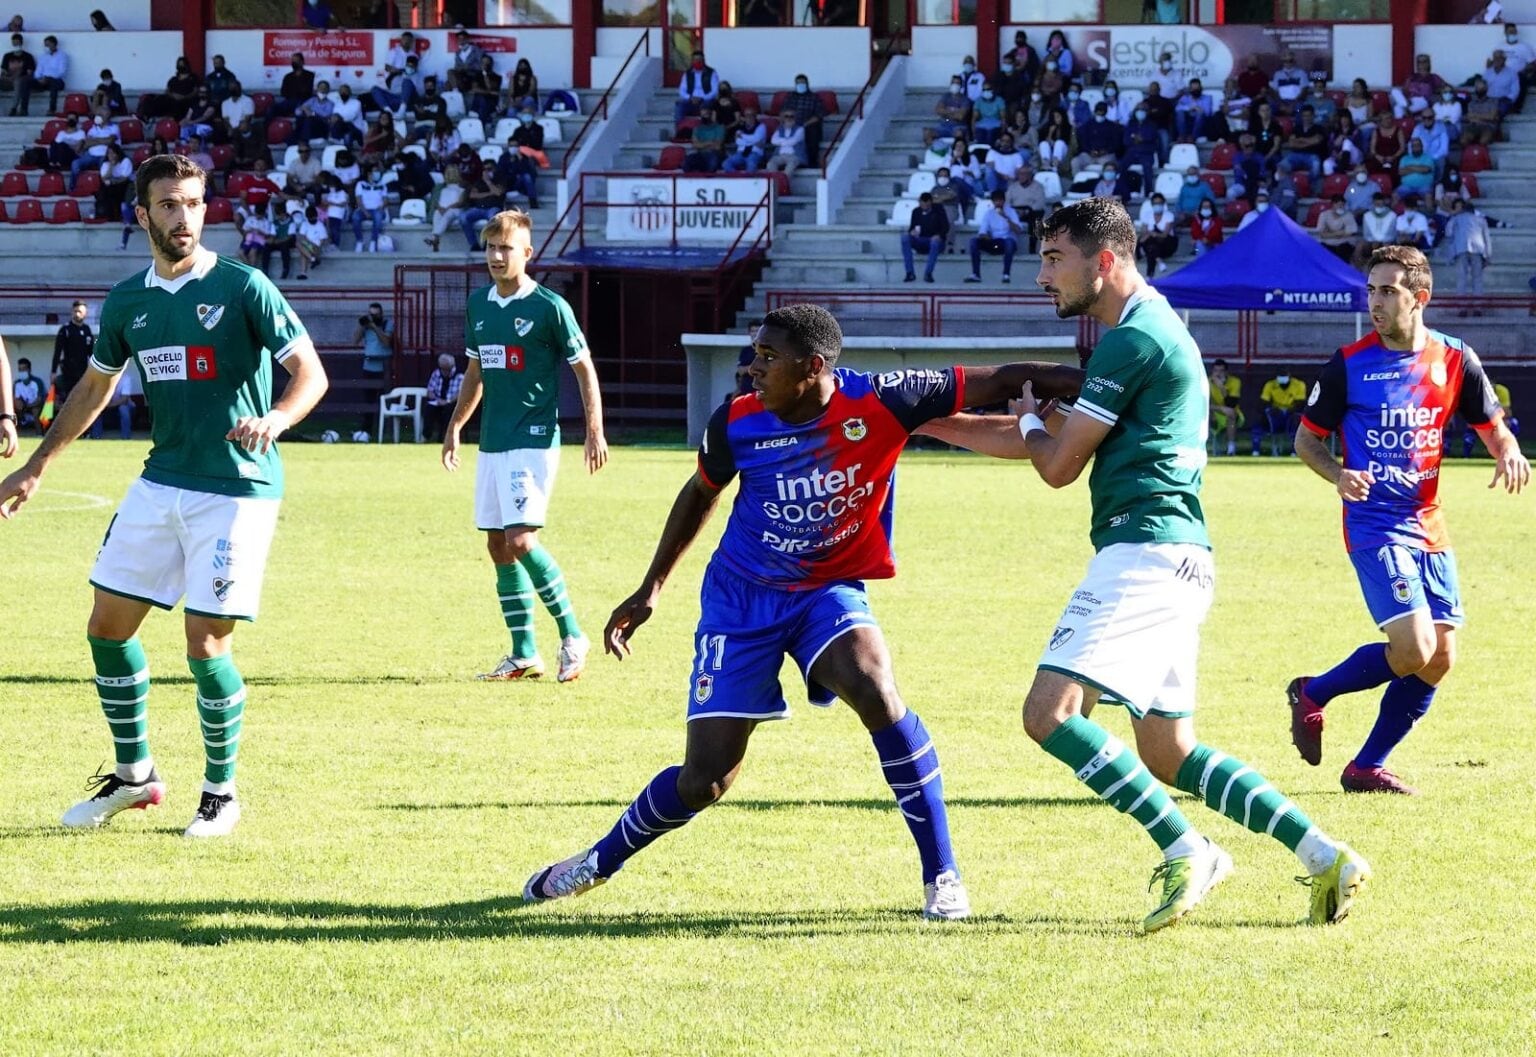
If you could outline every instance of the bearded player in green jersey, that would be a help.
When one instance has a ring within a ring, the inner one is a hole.
[[[1029,459],[1046,483],[1058,489],[1074,482],[1090,464],[1093,560],[1050,637],[1024,705],[1025,732],[1104,800],[1137,820],[1164,855],[1152,878],[1163,883],[1160,903],[1144,922],[1147,932],[1172,924],[1199,903],[1232,869],[1231,856],[1194,830],[1159,782],[1184,790],[1248,829],[1275,837],[1297,854],[1309,876],[1313,923],[1342,920],[1370,873],[1364,859],[1314,826],[1307,816],[1251,767],[1197,741],[1193,723],[1199,631],[1214,593],[1214,566],[1200,499],[1207,431],[1208,387],[1197,346],[1173,309],[1135,270],[1135,231],[1123,206],[1114,198],[1092,198],[1061,207],[1042,222],[1040,286],[1051,295],[1059,318],[1088,315],[1107,328],[1089,358],[1080,397],[1066,419],[1048,430],[1027,385],[1017,407],[1022,417],[997,416],[929,425],[928,433],[992,454]],[[1096,701],[1123,705],[1131,715],[1135,753],[1088,717]]]
[[[584,461],[589,473],[596,473],[607,461],[599,385],[587,344],[566,300],[528,277],[526,270],[533,253],[530,218],[518,210],[496,213],[481,234],[492,284],[471,293],[466,305],[466,352],[470,360],[441,450],[442,465],[451,472],[460,464],[461,430],[483,396],[475,501],[476,525],[486,533],[503,619],[511,635],[511,650],[493,670],[479,677],[490,680],[535,679],[544,673],[533,630],[535,597],[556,620],[561,639],[556,676],[561,683],[577,679],[584,668],[590,645],[577,620],[559,565],[539,541],[559,463],[558,393],[562,359],[576,376],[585,415]]]
[[[165,793],[146,740],[149,669],[136,633],[152,606],[169,610],[184,597],[186,642],[206,756],[202,796],[187,837],[209,837],[229,834],[241,815],[233,778],[247,691],[230,655],[236,621],[254,620],[284,482],[276,438],[310,412],[328,386],[312,341],[286,301],[263,273],[201,247],[207,174],[187,157],[171,155],[149,159],[136,173],[137,220],[150,236],[153,264],[112,288],[101,310],[100,332],[87,371],[27,464],[0,483],[0,515],[11,518],[35,492],[46,468],[108,406],[123,370],[134,360],[153,416],[152,445],[142,476],[134,481],[110,524],[90,578],[96,594],[87,629],[99,697],[114,743],[116,768],[90,780],[91,795],[63,815],[65,827],[98,827],[123,810],[161,803]],[[280,399],[271,403],[273,359],[291,375]]]

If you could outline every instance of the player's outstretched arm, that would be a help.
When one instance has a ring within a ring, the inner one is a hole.
[[[35,491],[46,468],[67,446],[80,436],[108,405],[117,386],[118,376],[103,373],[91,366],[71,391],[58,416],[37,448],[24,465],[0,482],[0,517],[8,519],[14,516]]]
[[[309,341],[297,345],[281,363],[290,376],[282,394],[267,414],[259,417],[241,417],[225,437],[248,451],[265,453],[282,433],[306,417],[318,403],[328,388],[328,378],[319,354]]]
[[[1009,414],[984,415],[963,413],[929,421],[913,431],[977,453],[1000,459],[1023,460],[1030,457],[1019,427],[1020,420],[1025,413],[1016,400],[1009,402]],[[1067,418],[1052,400],[1038,410],[1048,432],[1057,437]]]
[[[1344,468],[1330,452],[1324,439],[1303,424],[1298,428],[1294,442],[1294,449],[1300,460],[1321,477],[1333,484],[1339,495],[1347,502],[1358,502],[1367,499],[1375,477],[1367,470],[1355,470]]]
[[[583,405],[586,431],[584,450],[585,463],[589,473],[595,473],[605,465],[608,457],[608,449],[603,426],[603,409],[597,373],[589,355],[584,355],[571,365],[577,380]]]
[[[1077,480],[1112,427],[1099,419],[1079,410],[1068,416],[1058,436],[1052,435],[1040,417],[1041,410],[1049,412],[1049,407],[1038,407],[1032,385],[1025,384],[1018,400],[1009,406],[1021,413],[1019,426],[1030,460],[1045,483],[1054,488],[1061,488]]]
[[[1026,384],[1032,385],[1037,399],[1076,397],[1086,374],[1079,368],[1064,364],[1033,361],[1023,361],[1002,365],[965,366],[963,370],[964,390],[960,405],[968,407],[983,407],[1016,398]]]
[[[654,555],[641,586],[615,608],[606,625],[604,635],[605,651],[622,660],[630,651],[629,640],[637,629],[650,618],[662,588],[676,565],[708,520],[718,502],[721,492],[696,472],[680,490],[670,511]]]
[[[453,412],[445,431],[441,452],[442,465],[450,472],[455,471],[460,463],[459,452],[462,428],[479,404],[483,391],[482,375],[478,360],[470,359]]]
[[[1530,464],[1520,449],[1518,440],[1503,421],[1499,420],[1486,427],[1480,427],[1477,431],[1485,446],[1495,461],[1494,475],[1488,487],[1494,489],[1502,482],[1508,494],[1519,494],[1531,481]]]

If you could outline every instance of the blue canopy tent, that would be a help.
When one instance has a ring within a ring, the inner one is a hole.
[[[1355,312],[1357,336],[1367,307],[1364,276],[1317,242],[1308,232],[1280,210],[1270,209],[1258,215],[1253,223],[1171,275],[1153,280],[1153,285],[1177,309],[1230,309],[1239,312],[1238,354],[1249,363],[1257,345],[1257,314],[1261,311],[1322,311]]]

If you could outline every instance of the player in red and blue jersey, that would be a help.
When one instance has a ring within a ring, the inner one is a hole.
[[[1340,778],[1345,791],[1415,793],[1385,766],[1388,755],[1427,711],[1455,656],[1455,629],[1464,622],[1456,571],[1438,496],[1439,475],[1449,424],[1457,412],[1476,430],[1497,463],[1490,488],[1502,483],[1510,494],[1521,492],[1531,473],[1474,351],[1458,339],[1426,328],[1422,314],[1431,297],[1432,277],[1425,255],[1408,246],[1378,248],[1371,258],[1366,291],[1375,332],[1334,354],[1313,389],[1296,440],[1296,453],[1318,474],[1334,484],[1343,501],[1344,538],[1371,615],[1387,636],[1387,644],[1369,643],[1321,676],[1295,678],[1288,687],[1293,742],[1308,764],[1320,763],[1324,708],[1334,697],[1386,684],[1376,725]],[[1343,432],[1343,465],[1328,452],[1326,439],[1336,430]]]
[[[533,874],[523,896],[533,902],[580,894],[605,881],[629,858],[721,798],[738,774],[756,724],[789,715],[778,675],[786,653],[800,666],[813,704],[847,701],[870,733],[887,783],[918,847],[922,866],[925,918],[956,919],[968,915],[969,903],[951,848],[937,754],[927,729],[898,695],[884,638],[868,604],[863,581],[894,576],[891,548],[893,471],[909,435],[925,423],[968,407],[1000,403],[1030,382],[1050,396],[1075,395],[1083,373],[1074,367],[1034,363],[869,375],[835,368],[843,336],[830,312],[804,303],[771,312],[755,336],[751,391],[717,410],[700,446],[698,468],[676,498],[642,586],[616,608],[605,629],[606,650],[622,660],[637,629],[650,618],[665,582],[710,515],[732,477],[741,480],[728,525],[704,576],[688,705],[688,731],[684,762],[658,772],[605,837],[571,858]]]

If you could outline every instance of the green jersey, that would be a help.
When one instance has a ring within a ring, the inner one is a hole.
[[[1117,326],[1103,335],[1090,356],[1076,409],[1111,427],[1095,454],[1089,482],[1092,505],[1091,541],[1097,551],[1115,543],[1189,543],[1210,546],[1199,496],[1205,462],[1209,393],[1198,347],[1182,322],[1163,297],[1148,289],[1129,300]]]
[[[483,388],[483,409],[479,449],[486,452],[549,448],[559,444],[558,397],[561,359],[573,364],[588,354],[587,344],[568,303],[561,296],[535,283],[526,291],[501,299],[493,284],[470,294],[466,310],[466,355],[479,363]]]
[[[186,489],[234,496],[281,497],[283,487],[282,465],[275,444],[265,454],[247,451],[225,437],[241,417],[261,417],[271,409],[272,358],[281,362],[301,347],[312,347],[304,328],[280,292],[261,271],[201,249],[193,269],[172,282],[158,277],[153,266],[114,286],[104,302],[91,364],[105,374],[120,374],[131,358],[138,364],[152,418],[152,444],[143,475],[148,481]]]

